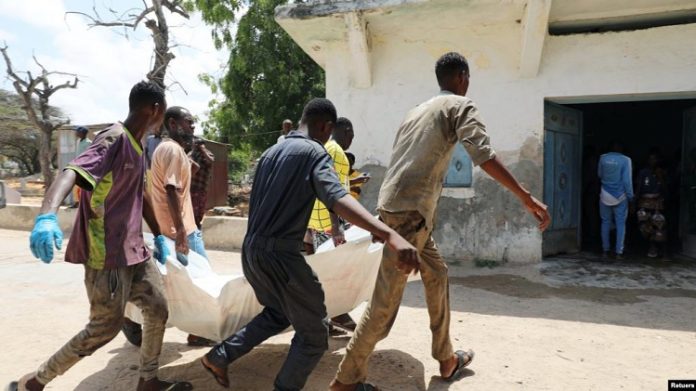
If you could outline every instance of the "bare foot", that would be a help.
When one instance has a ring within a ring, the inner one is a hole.
[[[440,371],[442,378],[446,378],[452,375],[452,374],[456,368],[458,363],[458,359],[456,355],[453,354],[449,359],[442,361],[438,362],[440,363]]]

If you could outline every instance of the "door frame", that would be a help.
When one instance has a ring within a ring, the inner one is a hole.
[[[575,194],[575,218],[578,225],[574,228],[553,230],[553,224],[542,236],[542,255],[545,256],[562,253],[575,253],[581,251],[582,219],[582,193],[581,189],[582,181],[582,151],[584,143],[584,124],[582,111],[567,107],[563,104],[557,103],[549,99],[545,99],[543,109],[543,129],[544,133],[543,140],[543,157],[544,165],[547,164],[547,153],[546,149],[549,130],[546,121],[547,107],[554,107],[562,110],[579,112],[577,128],[578,146],[577,155],[574,162],[576,175]],[[554,178],[548,178],[546,166],[543,168],[543,198],[545,202],[549,199],[547,192],[549,186],[547,181]],[[568,231],[575,228],[575,243],[571,245],[567,244]],[[555,131],[555,133],[561,133],[572,134],[563,131]],[[559,244],[562,242],[566,242],[566,244]]]

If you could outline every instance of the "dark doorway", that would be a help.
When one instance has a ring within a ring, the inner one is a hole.
[[[684,111],[696,105],[696,100],[664,100],[653,101],[618,102],[564,105],[568,107],[581,111],[583,119],[581,167],[580,243],[584,251],[601,251],[600,225],[598,197],[600,191],[597,167],[599,156],[607,151],[611,142],[618,139],[624,146],[624,154],[632,159],[634,186],[639,172],[646,167],[649,155],[656,152],[660,157],[660,164],[666,174],[665,217],[667,221],[668,241],[664,249],[669,253],[681,252],[680,229],[680,213],[683,190],[681,185],[682,167],[682,152],[684,136]],[[643,256],[647,251],[648,244],[639,231],[635,213],[629,213],[626,230],[625,253],[629,256]]]

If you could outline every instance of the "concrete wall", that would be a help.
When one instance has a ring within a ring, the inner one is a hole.
[[[519,73],[523,15],[484,25],[461,24],[461,11],[437,12],[414,7],[412,12],[402,9],[379,15],[366,15],[370,38],[372,85],[367,88],[354,88],[348,76],[351,72],[346,42],[335,40],[323,46],[327,83],[327,95],[338,107],[340,114],[353,120],[356,136],[351,150],[357,157],[357,166],[372,172],[374,180],[365,188],[364,204],[373,207],[384,169],[389,161],[394,135],[404,114],[413,106],[435,94],[438,90],[433,70],[436,59],[447,51],[459,51],[469,58],[472,74],[469,95],[480,107],[494,146],[520,180],[538,197],[543,197],[543,104],[546,97],[562,103],[694,96],[696,89],[696,39],[684,39],[696,36],[696,24],[614,33],[546,37],[539,72],[535,78],[520,78]],[[444,256],[457,259],[490,259],[532,263],[541,259],[541,237],[532,218],[524,215],[518,202],[476,169],[473,190],[447,192],[441,199],[435,237]]]
[[[204,219],[202,230],[207,249],[211,249],[231,251],[241,249],[244,237],[246,233],[247,222],[246,218],[216,216],[209,216]],[[8,204],[6,208],[0,208],[0,229],[32,231],[35,217],[39,214],[39,206],[32,206]],[[75,221],[76,209],[61,208],[57,213],[59,225],[66,237],[70,234]],[[143,230],[149,232],[147,226],[143,223]]]

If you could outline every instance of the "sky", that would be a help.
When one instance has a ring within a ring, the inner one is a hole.
[[[129,29],[128,38],[124,37],[122,28],[88,27],[86,18],[78,15],[66,15],[66,11],[79,11],[91,14],[94,5],[104,20],[112,18],[109,9],[123,12],[131,8],[142,9],[143,0],[0,0],[0,44],[6,43],[15,70],[30,70],[37,74],[39,69],[32,59],[33,54],[47,69],[78,74],[80,80],[77,89],[62,89],[51,98],[51,104],[60,108],[69,115],[72,124],[106,123],[125,119],[128,109],[128,94],[133,84],[144,79],[151,67],[153,43],[148,29],[142,23],[136,31]],[[213,96],[208,87],[198,80],[198,75],[204,73],[219,77],[223,75],[228,57],[228,51],[215,49],[210,34],[211,30],[201,19],[199,14],[192,14],[190,20],[174,14],[167,18],[170,29],[170,45],[176,58],[171,61],[167,73],[167,84],[172,86],[167,91],[168,104],[186,107],[201,120],[207,119],[208,103]],[[5,65],[3,60],[0,64],[0,88],[15,91],[5,76]],[[51,80],[52,84],[59,84],[71,79],[65,76],[54,76]]]

